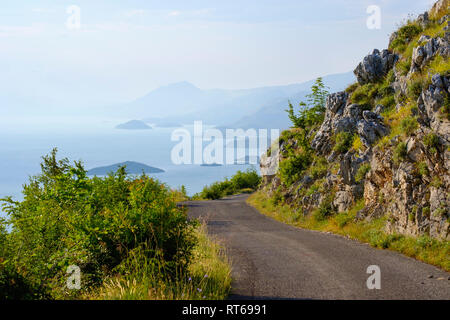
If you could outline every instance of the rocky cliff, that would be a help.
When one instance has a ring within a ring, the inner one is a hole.
[[[326,214],[347,211],[360,202],[364,203],[363,209],[358,211],[355,219],[371,219],[386,216],[386,231],[414,235],[425,235],[448,240],[450,236],[450,196],[449,192],[450,140],[449,94],[450,90],[450,68],[448,57],[450,53],[448,12],[449,0],[440,0],[430,10],[413,20],[406,21],[390,38],[388,49],[380,51],[376,49],[362,60],[354,71],[358,81],[345,91],[331,94],[327,97],[322,124],[310,128],[306,137],[312,152],[307,154],[299,142],[303,128],[297,128],[283,133],[280,139],[280,152],[272,154],[261,161],[261,170],[264,174],[262,190],[299,210],[305,216],[319,208]],[[280,170],[274,175],[266,174],[268,165],[272,166],[279,155],[280,169],[289,166],[289,170]]]

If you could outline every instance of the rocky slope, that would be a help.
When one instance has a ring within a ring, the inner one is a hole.
[[[282,134],[279,153],[273,153],[261,161],[263,180],[262,190],[297,209],[305,216],[320,208],[326,215],[349,210],[359,202],[364,201],[364,208],[358,212],[355,219],[370,219],[386,216],[386,231],[412,235],[425,235],[448,240],[450,236],[450,196],[449,192],[450,178],[450,126],[449,115],[450,69],[448,58],[450,53],[448,12],[449,0],[439,0],[432,9],[414,20],[408,21],[391,36],[388,49],[380,51],[376,49],[364,58],[354,71],[357,82],[345,91],[331,94],[327,98],[324,119],[320,126],[312,128],[307,137],[312,151],[312,160],[305,167],[302,162],[292,162],[292,156],[298,157],[305,151],[300,146],[296,132],[302,129],[293,129]],[[293,163],[290,171],[279,170],[274,176],[267,167],[272,166],[279,155],[281,167],[289,161]]]

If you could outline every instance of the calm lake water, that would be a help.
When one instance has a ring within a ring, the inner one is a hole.
[[[173,188],[177,188],[184,184],[190,195],[200,191],[204,186],[233,175],[236,171],[248,169],[251,165],[229,165],[214,167],[204,167],[197,165],[174,165],[171,160],[171,150],[178,142],[171,141],[171,134],[174,128],[157,128],[150,130],[131,131],[113,129],[121,120],[106,120],[79,118],[44,118],[40,119],[6,118],[0,118],[0,198],[7,196],[12,196],[17,200],[22,199],[21,192],[23,184],[27,182],[29,176],[39,174],[41,157],[47,154],[56,146],[59,150],[58,157],[66,157],[72,160],[83,160],[86,169],[128,161],[135,161],[163,169],[164,173],[153,174],[153,176]]]

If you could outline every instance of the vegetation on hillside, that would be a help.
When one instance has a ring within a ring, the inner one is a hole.
[[[208,186],[205,186],[200,193],[196,194],[191,198],[194,200],[216,200],[222,198],[226,196],[232,195],[240,193],[250,193],[256,190],[262,180],[254,168],[252,168],[245,171],[239,171],[230,179],[225,179],[224,181],[216,182]]]
[[[412,49],[420,45],[419,40],[424,34],[430,37],[444,36],[446,23],[437,23],[448,11],[443,10],[431,16],[428,26],[424,29],[417,20],[408,19],[400,26],[395,38],[391,43],[389,49],[399,55],[399,59],[394,68],[378,81],[365,84],[354,83],[345,90],[349,95],[350,103],[356,104],[363,110],[373,110],[378,106],[382,106],[381,115],[388,130],[389,134],[378,140],[374,147],[384,148],[396,137],[398,141],[393,149],[393,161],[398,164],[405,159],[406,149],[405,141],[419,128],[417,99],[423,89],[428,88],[431,83],[431,77],[435,74],[448,75],[450,71],[449,60],[437,54],[419,71],[413,74],[407,84],[407,95],[394,90],[393,84],[396,79],[394,69],[401,70],[404,66],[405,74],[409,72],[411,67]],[[279,169],[277,174],[281,182],[281,189],[288,190],[294,184],[306,176],[312,177],[315,181],[309,189],[297,190],[297,196],[301,198],[321,190],[323,182],[322,176],[328,172],[337,173],[336,163],[328,162],[311,148],[311,142],[323,121],[325,110],[325,103],[328,93],[319,77],[311,89],[311,93],[308,97],[308,103],[300,102],[300,110],[297,114],[290,102],[287,110],[293,129],[282,132],[279,140],[281,148],[281,158]],[[333,151],[339,154],[344,154],[349,151],[353,151],[358,154],[366,150],[359,135],[344,130],[332,136]],[[436,153],[439,147],[439,139],[435,136],[426,138],[424,142],[432,153]],[[448,95],[441,112],[443,117],[449,117],[450,101]],[[357,182],[361,182],[371,167],[366,163],[357,177]]]
[[[286,111],[293,125],[293,129],[282,132],[278,143],[283,146],[285,142],[294,139],[296,142],[296,149],[286,144],[282,151],[281,156],[283,160],[280,162],[279,175],[282,182],[288,186],[299,179],[312,164],[321,160],[315,156],[311,146],[312,134],[323,121],[325,112],[326,99],[329,93],[326,88],[321,78],[317,78],[311,89],[311,93],[307,97],[307,102],[300,102],[300,110],[296,113],[291,103],[289,103],[289,107]]]
[[[293,127],[305,129],[313,127],[318,124],[322,123],[325,111],[326,98],[329,93],[326,88],[321,77],[318,77],[311,88],[311,93],[307,95],[307,102],[303,102],[303,101],[299,103],[300,109],[296,115],[292,104],[290,102],[287,110],[289,118],[293,124]]]
[[[99,292],[99,297],[116,298],[183,298],[183,292],[186,298],[224,298],[229,288],[229,267],[217,245],[206,239],[197,222],[188,220],[185,209],[176,205],[181,192],[174,193],[165,185],[145,175],[134,178],[127,176],[124,167],[104,178],[89,178],[81,162],[71,165],[67,159],[57,160],[56,150],[44,157],[41,165],[42,173],[34,177],[23,187],[24,200],[18,203],[10,198],[2,199],[4,210],[9,217],[0,221],[0,299],[69,299],[86,297],[95,298],[95,292]],[[81,272],[81,290],[70,290],[67,285],[69,265],[79,267]],[[205,266],[205,261],[213,262],[210,267]],[[144,280],[146,292],[142,286]]]
[[[364,182],[371,172],[370,155],[365,152],[369,147],[385,155],[395,170],[404,160],[413,163],[414,178],[427,187],[442,188],[444,181],[439,177],[430,177],[430,163],[421,158],[415,163],[408,155],[407,141],[413,136],[417,142],[417,131],[421,127],[418,100],[423,91],[429,89],[432,75],[449,76],[450,70],[449,59],[438,54],[433,56],[418,70],[410,73],[413,49],[425,43],[418,42],[422,36],[444,37],[447,22],[437,22],[449,12],[445,9],[431,14],[428,24],[421,24],[418,20],[409,19],[402,24],[388,49],[399,56],[394,68],[376,80],[366,84],[354,83],[345,90],[348,95],[347,106],[354,104],[360,113],[366,110],[374,111],[370,115],[379,114],[378,122],[387,130],[368,144],[358,132],[354,125],[343,130],[333,130],[321,136],[329,142],[325,150],[316,151],[310,146],[324,119],[327,92],[319,78],[312,88],[309,103],[300,103],[301,111],[296,113],[291,103],[286,111],[292,123],[292,129],[282,132],[279,140],[281,157],[276,179],[269,180],[267,188],[263,188],[249,198],[249,203],[264,213],[286,223],[305,228],[337,233],[371,244],[375,247],[395,250],[450,271],[450,241],[432,239],[427,236],[414,237],[393,233],[385,227],[395,220],[390,212],[374,214],[377,218],[362,220],[365,213]],[[443,143],[437,134],[431,132],[424,135],[422,141],[427,153],[438,158],[443,152]],[[438,117],[449,119],[449,95],[444,92],[446,97]],[[388,200],[380,193],[369,201],[383,204]],[[420,214],[424,217],[430,216],[430,206],[425,204]],[[418,213],[412,209],[407,221],[416,221]],[[438,213],[444,218],[450,219],[443,204]],[[339,204],[349,205],[350,209],[340,213]],[[407,88],[398,89],[401,80]],[[338,193],[352,196],[338,198]],[[343,171],[349,176],[344,178]],[[344,183],[341,179],[349,179]]]
[[[376,248],[393,250],[422,261],[439,267],[450,272],[450,241],[442,241],[425,236],[415,237],[398,234],[388,234],[384,229],[386,217],[379,218],[369,221],[362,220],[356,221],[356,213],[364,207],[364,203],[362,199],[357,203],[348,211],[331,215],[325,219],[319,207],[312,215],[304,216],[301,211],[282,203],[274,203],[273,198],[268,197],[264,192],[258,191],[248,199],[248,203],[253,206],[261,212],[277,220],[297,227],[326,232],[331,232],[367,243]]]

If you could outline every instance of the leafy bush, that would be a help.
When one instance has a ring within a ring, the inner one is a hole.
[[[382,85],[379,90],[379,94],[383,97],[391,96],[392,95],[396,92],[395,91],[390,85]]]
[[[179,275],[179,279],[175,281],[168,279],[162,279],[154,270],[152,263],[145,254],[145,248],[138,248],[130,252],[127,259],[119,266],[123,273],[119,276],[115,275],[105,280],[101,287],[83,298],[95,300],[214,300],[225,299],[228,295],[231,283],[231,269],[227,258],[222,247],[217,242],[210,239],[207,234],[206,225],[202,225],[195,229],[196,245],[192,253],[192,262],[184,273]]]
[[[372,98],[376,95],[377,91],[375,85],[371,83],[370,83],[363,85],[356,88],[353,92],[351,96],[351,101],[354,103],[362,105],[370,105],[371,101]]]
[[[314,210],[312,214],[314,219],[317,221],[323,221],[333,214],[334,213],[334,209],[332,204],[333,200],[333,195],[329,196],[321,202],[320,206],[315,210]]]
[[[312,178],[315,179],[321,178],[323,176],[327,173],[328,167],[328,163],[325,157],[317,157],[313,164],[311,166],[309,170],[309,174],[310,173]]]
[[[260,183],[261,179],[255,169],[249,169],[245,172],[239,171],[232,177],[231,181],[235,187],[239,190],[246,189],[256,189]]]
[[[384,87],[390,86],[395,80],[395,74],[394,69],[391,69],[387,74],[385,77],[383,84]]]
[[[390,247],[395,242],[402,240],[404,237],[403,235],[393,234],[385,234],[383,231],[374,229],[375,230],[368,230],[364,235],[364,236],[373,247],[377,247],[382,249],[386,249]]]
[[[400,142],[396,147],[394,150],[393,158],[394,162],[395,163],[397,164],[405,159],[407,155],[407,148],[406,143],[402,142]]]
[[[351,94],[359,87],[359,83],[357,82],[352,84],[348,87],[347,87],[345,91],[350,94]]]
[[[412,135],[417,129],[418,127],[418,123],[416,118],[414,117],[408,116],[400,122],[400,127],[403,133],[408,136]]]
[[[412,59],[410,58],[406,58],[408,59],[403,59],[399,61],[396,65],[396,66],[399,70],[402,75],[407,75],[411,68],[412,63]]]
[[[323,82],[322,78],[318,77],[315,82],[311,89],[311,94],[307,95],[307,102],[300,102],[300,106],[301,108],[298,115],[295,114],[294,109],[291,103],[289,103],[289,107],[286,111],[292,123],[294,128],[301,128],[306,129],[316,125],[322,123],[324,117],[325,109],[326,99],[329,93],[326,88]]]
[[[334,150],[338,152],[343,153],[347,152],[351,147],[353,142],[354,136],[349,132],[339,132],[335,137],[335,143]]]
[[[324,180],[322,179],[318,179],[320,180],[317,180],[308,188],[304,194],[307,198],[308,197],[316,193],[323,191],[322,188]]]
[[[387,111],[388,110],[389,110],[396,106],[395,96],[393,95],[388,95],[386,96],[385,96],[379,100],[379,103],[383,105]]]
[[[283,196],[281,191],[279,187],[273,194],[270,200],[273,205],[276,206],[281,203],[282,203],[283,199]]]
[[[441,112],[446,119],[450,121],[450,96],[447,94],[444,99],[444,103],[441,109]]]
[[[312,159],[311,155],[307,152],[300,152],[302,153],[292,155],[286,159],[280,162],[279,169],[279,175],[282,182],[289,186],[300,179],[305,170],[308,168],[311,163]]]
[[[441,188],[443,185],[444,184],[441,178],[437,176],[435,176],[431,182],[430,185],[436,188]]]
[[[417,170],[421,177],[422,176],[427,176],[429,173],[429,171],[427,163],[424,161],[417,163]]]
[[[364,163],[359,167],[357,172],[355,176],[356,183],[357,182],[359,182],[365,179],[366,175],[371,169],[370,163]]]
[[[422,92],[422,91],[426,86],[426,84],[423,78],[419,76],[416,76],[411,79],[408,83],[407,90],[408,96],[411,100],[416,101],[419,97]]]
[[[212,200],[216,200],[226,196],[238,193],[243,191],[254,190],[257,188],[261,181],[261,179],[255,169],[249,169],[245,172],[239,171],[230,179],[227,179],[221,182],[216,182],[208,186],[204,187],[201,193],[194,196],[194,198],[207,199]]]
[[[342,212],[337,214],[336,213],[335,220],[336,222],[340,229],[341,228],[342,228],[354,220],[355,216],[351,214],[348,212]]]
[[[361,139],[359,135],[355,135],[355,136],[352,143],[352,149],[356,151],[363,151],[365,148],[364,144],[363,144]]]
[[[184,208],[178,207],[169,189],[164,185],[144,175],[136,179],[128,179],[124,167],[104,178],[88,178],[82,163],[76,162],[70,166],[68,159],[56,160],[56,148],[50,155],[43,157],[42,173],[30,179],[23,190],[25,200],[17,203],[10,198],[3,199],[3,210],[9,214],[8,223],[11,229],[2,245],[2,249],[5,253],[0,278],[3,283],[13,281],[21,285],[11,293],[6,293],[12,298],[16,292],[24,298],[40,297],[63,298],[80,294],[75,290],[68,290],[65,285],[67,278],[66,270],[69,265],[77,265],[81,268],[83,289],[88,290],[100,284],[104,278],[116,272],[116,268],[127,259],[130,252],[139,248],[145,248],[145,255],[157,272],[174,280],[179,271],[188,268],[194,243],[192,228],[196,223],[188,221]],[[0,295],[5,292],[0,289]]]
[[[439,138],[435,133],[431,132],[430,133],[424,136],[423,141],[424,144],[431,153],[437,153],[438,148],[440,143]]]
[[[220,182],[216,182],[208,186],[205,186],[200,194],[200,198],[204,199],[215,200],[222,198],[222,197],[230,195],[235,193],[236,191],[235,187],[234,186],[230,180],[226,179],[225,181]]]
[[[391,44],[390,49],[396,50],[396,51],[401,53],[405,50],[408,43],[413,40],[416,36],[420,34],[423,30],[417,23],[413,22],[408,22],[407,24],[403,26],[397,31],[397,35],[395,39],[393,40]]]

